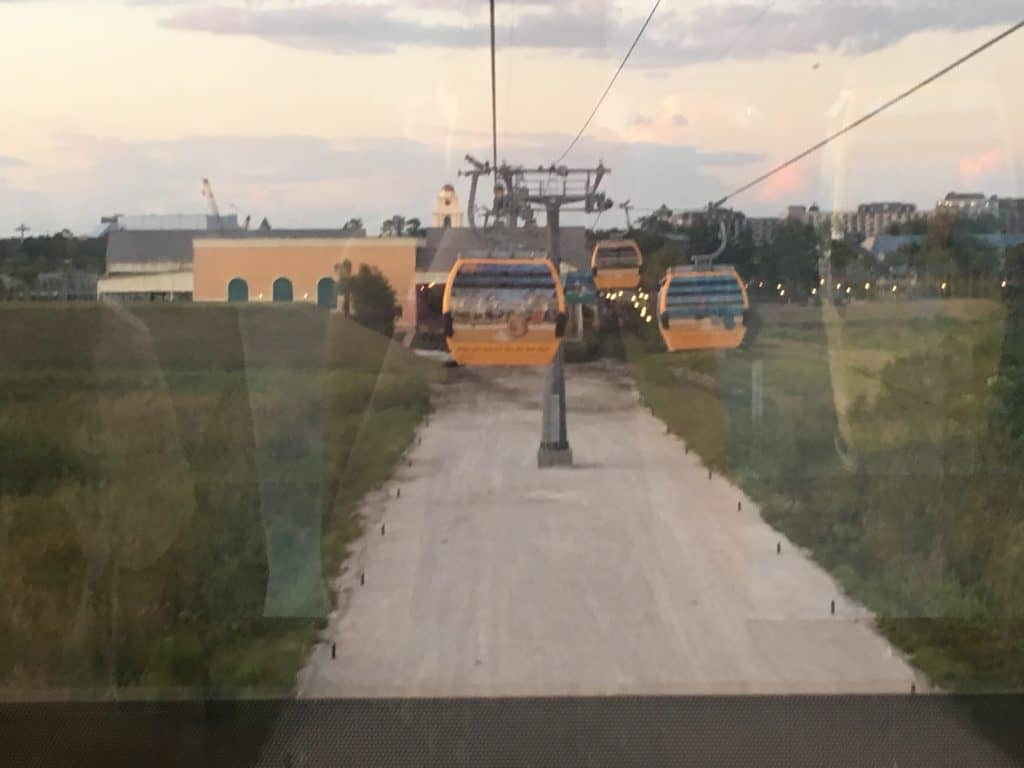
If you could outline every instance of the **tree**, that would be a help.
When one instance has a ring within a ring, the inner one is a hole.
[[[403,215],[396,214],[382,222],[380,233],[380,237],[398,237],[402,235],[405,228],[406,219]]]
[[[638,222],[640,229],[649,232],[667,232],[672,230],[670,219],[673,211],[663,204],[650,215],[640,218]]]
[[[426,230],[422,227],[420,219],[415,217],[405,220],[404,234],[409,237],[422,237],[426,235]]]
[[[355,318],[358,323],[379,333],[389,336],[393,334],[395,320],[399,317],[401,312],[394,289],[380,271],[363,264],[350,282],[351,292],[355,305]]]
[[[817,265],[819,253],[818,237],[812,226],[796,221],[786,220],[780,223],[776,229],[774,241],[763,251],[758,277],[772,283],[777,281],[798,289],[804,289],[817,284]]]
[[[338,295],[342,297],[342,308],[343,316],[347,318],[351,317],[352,273],[352,265],[350,260],[346,259],[335,266],[336,276],[336,283]]]
[[[363,220],[360,218],[351,218],[342,226],[342,231],[345,233],[357,233],[365,231]]]

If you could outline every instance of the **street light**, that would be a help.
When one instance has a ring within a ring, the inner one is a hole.
[[[869,282],[865,282],[864,286],[864,290],[866,291],[870,290],[870,286],[871,287]]]

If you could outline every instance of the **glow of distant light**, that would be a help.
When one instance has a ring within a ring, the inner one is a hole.
[[[947,288],[947,284],[948,283],[944,282],[941,285],[941,290],[945,291]]]
[[[871,287],[869,282],[867,282],[864,284],[864,288],[866,291],[871,289],[869,288]]]
[[[895,293],[897,290],[897,286],[895,285],[893,285],[891,290]]]
[[[1002,288],[1006,288],[1007,286],[1007,282],[1005,279],[1001,282],[1001,286]]]
[[[811,294],[814,295],[818,294],[817,293],[817,288],[812,288]]]
[[[785,289],[781,289],[783,290],[780,290],[780,296],[784,296],[785,294]]]
[[[848,285],[845,292],[848,294],[850,294],[852,290],[853,289],[849,286]]]

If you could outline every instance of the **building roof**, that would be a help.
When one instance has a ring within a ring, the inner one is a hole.
[[[112,230],[108,236],[106,260],[108,272],[115,273],[146,271],[171,271],[190,268],[193,262],[193,239],[274,239],[353,238],[363,234],[339,229],[307,229],[239,230],[223,231],[191,230]]]
[[[908,244],[917,244],[922,245],[928,240],[926,235],[897,235],[881,234],[876,236],[866,238],[861,245],[864,250],[869,252],[877,258],[882,259],[889,254]],[[980,234],[971,236],[994,248],[1001,250],[1024,244],[1024,234]]]
[[[159,230],[163,231],[186,230],[200,230],[211,231],[239,229],[238,218],[236,214],[231,214],[216,216],[208,214],[145,214],[141,215],[119,215],[113,218],[118,229],[141,231]]]
[[[190,268],[193,259],[192,240],[195,235],[209,236],[210,232],[202,231],[161,230],[114,230],[109,233],[107,242],[106,261],[108,272],[135,271],[139,265],[154,267],[158,265],[165,270]]]
[[[902,235],[880,234],[865,238],[861,245],[864,250],[870,253],[878,259],[883,259],[889,254],[896,251],[905,245],[926,243],[927,237],[923,235]]]
[[[480,257],[495,252],[530,253],[547,254],[547,230],[542,227],[531,227],[507,231],[501,236],[470,228],[428,228],[424,246],[417,249],[417,272],[447,272],[459,257]],[[563,262],[578,269],[589,269],[590,255],[587,246],[585,228],[580,226],[561,227],[560,237],[561,254]]]
[[[945,196],[944,200],[949,201],[960,201],[981,200],[985,200],[986,196],[981,193],[966,193],[950,192]]]

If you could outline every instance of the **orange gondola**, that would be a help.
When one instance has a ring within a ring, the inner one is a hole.
[[[551,261],[545,258],[515,259],[458,259],[451,270],[446,283],[443,304],[446,342],[451,355],[460,366],[539,366],[549,364],[555,355],[565,330],[566,320],[565,298],[561,282]]]
[[[670,351],[734,348],[741,344],[745,335],[749,303],[745,287],[734,267],[724,266],[687,266],[673,268],[667,271],[659,293],[658,304],[659,325],[664,342]]]
[[[599,291],[632,290],[638,288],[642,263],[642,253],[634,240],[604,240],[596,243],[592,253],[591,266],[595,285]]]

